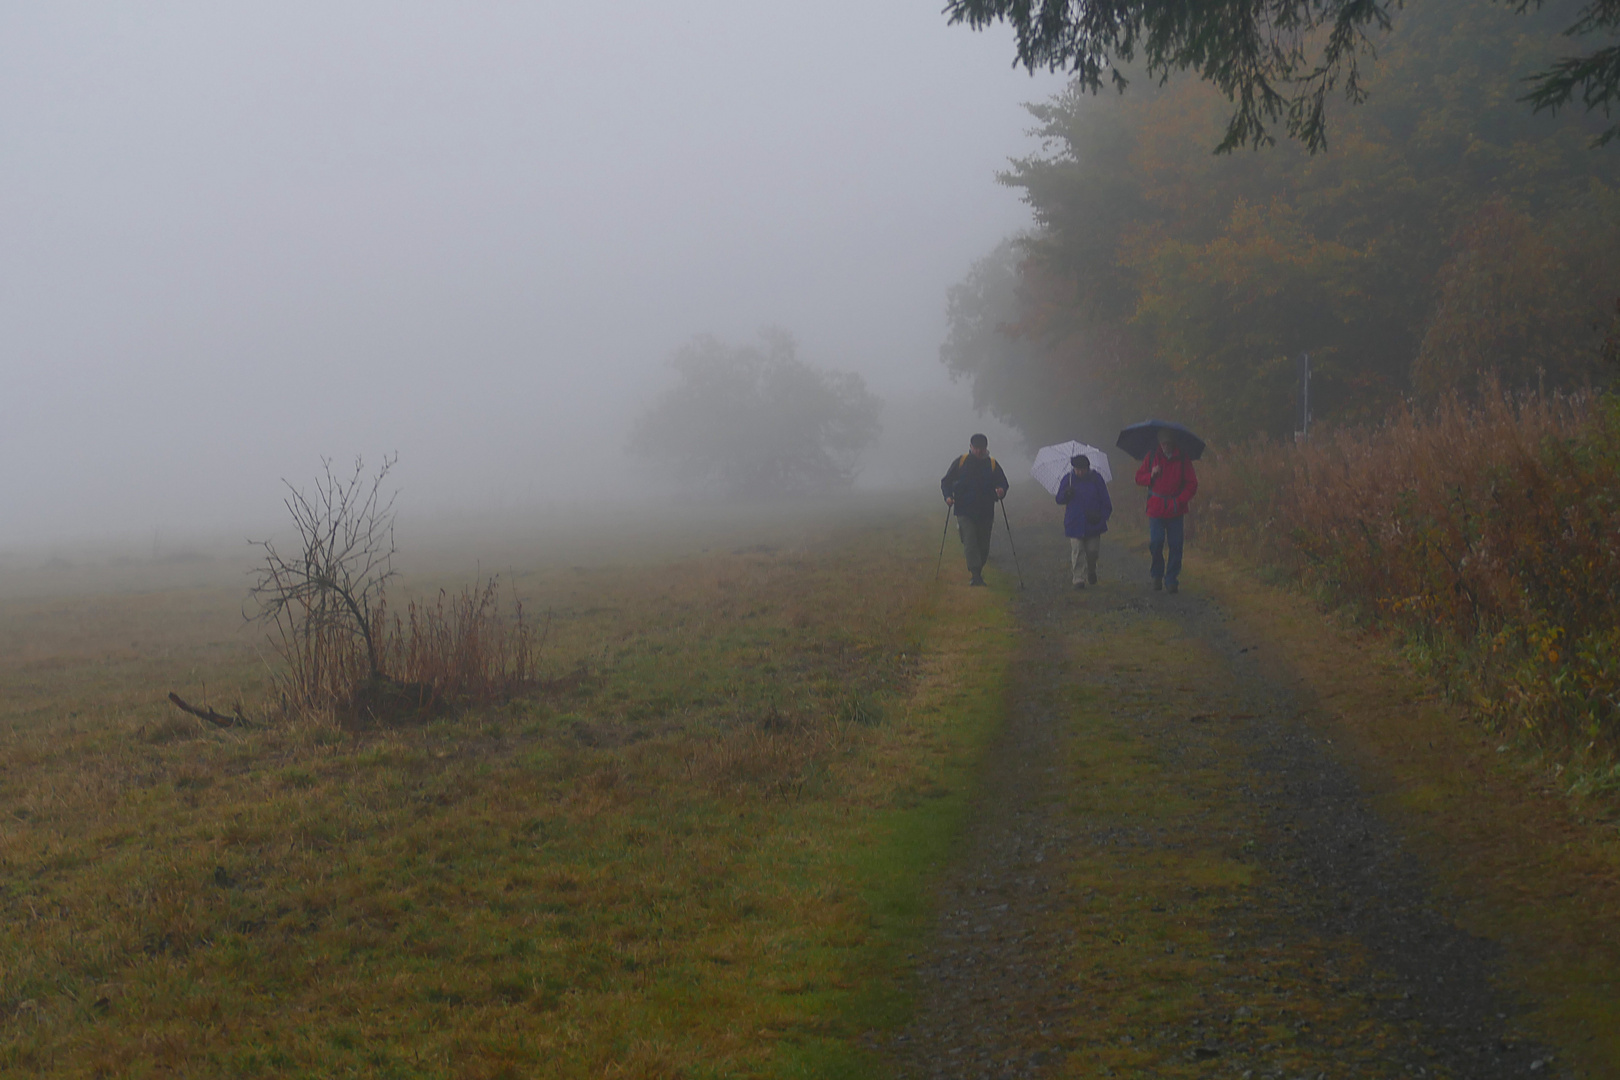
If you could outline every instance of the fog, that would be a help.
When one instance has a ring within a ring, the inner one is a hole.
[[[885,434],[861,474],[866,487],[929,482],[979,425],[1008,450],[1006,431],[978,419],[938,365],[946,288],[1028,213],[993,177],[1010,157],[1032,150],[1022,103],[1047,97],[1059,81],[1012,70],[1010,38],[946,26],[937,0],[758,4],[735,0],[618,4],[450,5],[390,3],[228,5],[205,3],[8,5],[0,15],[0,374],[0,544],[259,528],[278,519],[280,479],[312,480],[323,454],[343,461],[398,451],[401,507],[450,515],[642,500],[667,489],[658,460],[630,460],[624,448],[630,422],[667,381],[666,359],[695,332],[745,339],[767,324],[793,332],[807,361],[862,373],[884,402]]]

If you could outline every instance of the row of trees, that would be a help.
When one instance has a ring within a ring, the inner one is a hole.
[[[1591,149],[1601,119],[1583,114],[1533,115],[1515,101],[1525,91],[1517,73],[1552,56],[1568,10],[1521,16],[1499,7],[1451,0],[1409,9],[1363,73],[1372,96],[1331,116],[1332,143],[1319,154],[1290,143],[1260,153],[1210,154],[1230,120],[1230,105],[1212,85],[1189,77],[1098,98],[1081,83],[1032,109],[1043,152],[1015,162],[1000,179],[1023,193],[1035,216],[1036,230],[989,253],[951,293],[943,363],[972,383],[976,401],[1039,440],[1158,412],[1176,412],[1221,436],[1284,435],[1295,425],[1295,357],[1312,354],[1314,414],[1346,421],[1376,418],[1403,397],[1431,400],[1489,374],[1508,386],[1560,388],[1609,377],[1601,357],[1620,285],[1620,190],[1615,189],[1615,151]]]

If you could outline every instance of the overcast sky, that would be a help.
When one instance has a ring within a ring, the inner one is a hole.
[[[1010,37],[946,26],[939,0],[674,0],[616,3],[51,3],[0,8],[0,543],[141,532],[161,524],[260,521],[277,507],[279,478],[312,478],[320,458],[399,451],[402,497],[417,506],[528,505],[600,490],[633,490],[643,472],[622,453],[630,419],[667,380],[667,357],[696,331],[741,339],[767,323],[793,331],[807,360],[862,372],[886,400],[940,394],[944,293],[978,255],[1028,220],[1015,195],[993,182],[1007,158],[1031,150],[1022,102],[1047,98],[1060,82],[1012,70]],[[941,434],[947,454],[962,440],[954,419]]]

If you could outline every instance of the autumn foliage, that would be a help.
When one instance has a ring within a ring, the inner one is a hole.
[[[1200,79],[1135,79],[1126,94],[1093,96],[1079,87],[1030,108],[1042,147],[1001,174],[1031,208],[1034,229],[988,255],[951,291],[943,364],[973,387],[975,400],[1039,443],[1100,435],[1149,416],[1173,417],[1214,438],[1236,443],[1262,432],[1279,439],[1301,428],[1296,360],[1311,356],[1311,413],[1319,421],[1343,425],[1378,422],[1408,397],[1431,409],[1450,393],[1477,394],[1483,376],[1513,389],[1552,393],[1605,384],[1616,371],[1601,360],[1604,334],[1620,283],[1620,188],[1616,188],[1613,151],[1589,149],[1599,121],[1575,112],[1534,116],[1508,105],[1525,91],[1515,72],[1567,49],[1556,12],[1520,16],[1505,8],[1444,1],[1407,8],[1368,69],[1371,98],[1334,119],[1332,143],[1313,156],[1292,145],[1220,156],[1210,154],[1232,106]]]
[[[1204,534],[1229,551],[1251,551],[1369,621],[1401,632],[1415,657],[1427,663],[1492,726],[1612,755],[1620,746],[1620,401],[1612,397],[1510,395],[1497,388],[1470,405],[1453,396],[1429,414],[1404,407],[1381,426],[1333,431],[1300,445],[1260,441],[1211,462],[1204,472],[1211,498],[1204,508]]]

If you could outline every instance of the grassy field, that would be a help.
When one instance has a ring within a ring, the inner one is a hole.
[[[924,885],[960,827],[975,765],[996,725],[1011,629],[995,592],[932,586],[936,522],[927,504],[914,513],[822,509],[792,520],[750,519],[513,539],[451,538],[406,566],[405,592],[466,584],[472,567],[496,568],[548,627],[542,659],[548,673],[587,672],[543,695],[411,726],[355,732],[311,721],[216,731],[170,708],[165,693],[253,710],[269,691],[269,668],[240,612],[246,581],[234,563],[184,560],[137,568],[53,567],[27,577],[8,564],[0,621],[0,1074],[50,1076],[859,1076],[868,1071],[865,1033],[901,1022],[908,1007],[892,963],[924,929]]]

